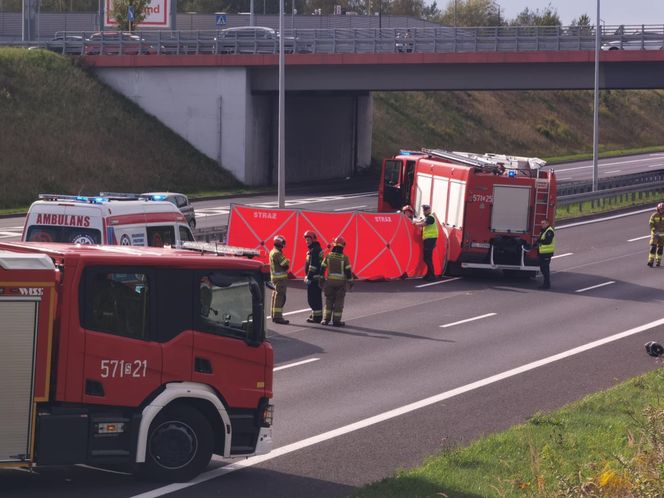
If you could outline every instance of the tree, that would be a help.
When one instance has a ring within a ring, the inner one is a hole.
[[[577,19],[572,20],[569,30],[569,34],[582,35],[589,35],[593,33],[593,29],[590,18],[587,14],[583,14]]]
[[[143,22],[147,14],[147,8],[152,0],[114,0],[111,11],[111,15],[118,25],[118,30],[122,31],[129,30]],[[128,14],[130,5],[133,9],[134,17],[132,21],[129,20]]]
[[[528,8],[525,8],[522,12],[518,14],[516,18],[510,22],[510,25],[515,26],[559,26],[562,24],[555,8],[553,8],[550,3],[541,13],[539,9],[532,11]]]
[[[461,26],[496,26],[502,24],[499,7],[494,0],[450,0],[447,6],[440,16],[438,21],[443,24]]]

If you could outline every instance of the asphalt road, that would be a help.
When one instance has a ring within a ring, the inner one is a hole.
[[[207,472],[191,483],[165,486],[136,481],[118,469],[93,469],[80,466],[38,469],[36,473],[14,470],[0,471],[0,496],[25,497],[50,496],[155,497],[167,494],[182,497],[345,497],[362,485],[390,475],[396,469],[418,465],[425,456],[527,420],[536,412],[554,409],[585,395],[657,367],[658,363],[646,355],[642,345],[650,339],[664,339],[664,268],[649,269],[646,265],[649,211],[558,227],[557,255],[552,264],[552,291],[539,291],[535,280],[507,279],[496,273],[482,273],[425,284],[418,280],[358,284],[348,296],[344,318],[348,327],[340,329],[306,325],[306,298],[302,284],[293,282],[285,308],[292,325],[271,327],[270,337],[276,352],[274,451],[269,455],[235,462],[215,461]],[[376,201],[370,196],[318,201],[320,208],[335,209]]]

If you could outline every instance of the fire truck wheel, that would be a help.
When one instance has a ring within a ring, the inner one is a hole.
[[[190,480],[201,472],[210,462],[213,450],[214,434],[209,422],[199,411],[188,406],[177,406],[171,408],[167,408],[158,415],[151,425],[147,442],[146,461],[141,473],[150,479],[162,481],[174,481],[181,482]]]

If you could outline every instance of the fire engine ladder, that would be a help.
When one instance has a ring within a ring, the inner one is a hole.
[[[541,222],[544,219],[548,219],[550,202],[549,203],[551,185],[550,174],[539,169],[535,181],[535,194],[533,216],[532,234],[535,238],[539,234],[538,230]]]
[[[429,149],[423,148],[421,151],[432,156],[472,166],[479,168],[484,168],[497,165],[495,162],[486,160],[478,157],[472,158],[465,155],[447,151],[440,149]]]

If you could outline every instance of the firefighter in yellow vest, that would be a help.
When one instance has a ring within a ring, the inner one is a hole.
[[[427,204],[422,204],[423,217],[415,223],[418,226],[422,227],[423,249],[423,259],[427,267],[426,275],[423,278],[423,280],[434,280],[436,279],[433,261],[433,252],[435,248],[439,233],[438,224],[434,214],[432,213],[431,206]]]
[[[271,281],[274,287],[271,304],[271,316],[274,323],[283,324],[287,324],[290,322],[283,318],[283,310],[286,300],[288,273],[290,262],[284,255],[282,251],[286,244],[285,238],[278,234],[273,240],[274,246],[269,255]]]
[[[543,276],[543,284],[538,288],[543,289],[550,289],[550,263],[555,251],[555,232],[553,228],[545,218],[541,222],[541,230],[538,239],[535,244],[538,250],[539,265]]]
[[[325,303],[322,324],[327,325],[331,322],[333,326],[342,327],[346,324],[341,320],[344,306],[344,301],[347,289],[347,285],[351,289],[353,284],[352,279],[353,276],[349,257],[342,253],[346,244],[344,237],[339,236],[334,239],[332,251],[326,255],[321,266],[324,275],[326,274],[323,289],[325,297]]]
[[[652,268],[654,262],[657,267],[661,266],[662,256],[664,249],[664,202],[659,202],[656,208],[656,212],[651,215],[649,222],[650,232],[651,236],[650,241],[650,250],[647,265]]]

